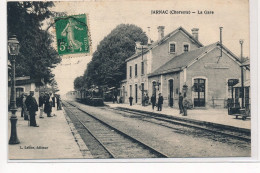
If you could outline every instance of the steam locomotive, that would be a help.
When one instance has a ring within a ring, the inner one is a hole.
[[[100,88],[96,87],[94,87],[88,90],[84,90],[74,91],[76,92],[75,94],[75,98],[78,102],[93,106],[102,106],[104,105],[103,92]]]

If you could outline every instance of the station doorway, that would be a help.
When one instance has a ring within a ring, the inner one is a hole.
[[[169,95],[168,93],[169,99],[169,106],[172,107],[173,107],[174,103],[173,99],[174,99],[173,84],[173,79],[170,79],[168,82],[168,91]]]
[[[135,85],[135,103],[139,102],[138,101],[138,88],[136,83]]]
[[[194,92],[193,96],[194,100],[194,107],[205,107],[205,81],[206,81],[205,79],[197,78],[198,79],[194,79]]]

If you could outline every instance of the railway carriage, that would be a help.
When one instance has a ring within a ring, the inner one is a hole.
[[[101,89],[97,87],[92,87],[91,89],[87,90],[83,90],[77,91],[76,97],[76,101],[89,105],[94,106],[102,106],[104,105],[103,94],[103,93]]]

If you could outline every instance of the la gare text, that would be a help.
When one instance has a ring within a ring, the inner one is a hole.
[[[186,10],[188,11],[183,10],[185,11],[171,10],[151,10],[151,14],[167,14],[165,15],[170,14],[181,14],[185,15],[194,14],[201,14],[210,15],[214,14],[214,11],[208,10],[200,10],[194,11]]]

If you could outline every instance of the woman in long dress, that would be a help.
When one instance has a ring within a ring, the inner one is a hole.
[[[81,49],[82,43],[75,39],[74,34],[74,29],[80,30],[84,30],[83,29],[76,26],[77,23],[74,20],[73,22],[73,18],[69,18],[68,23],[64,29],[61,34],[63,36],[67,36],[67,40],[69,44],[69,47],[73,53],[74,51],[74,49],[79,49],[81,51],[82,47]]]
[[[28,113],[27,108],[25,102],[25,101],[27,97],[27,93],[25,93],[22,100],[22,104],[24,112],[24,120],[30,120],[28,119],[29,115],[29,111]]]
[[[51,116],[52,108],[52,103],[51,94],[47,94],[44,108],[44,111],[47,115],[47,117],[53,117]]]

